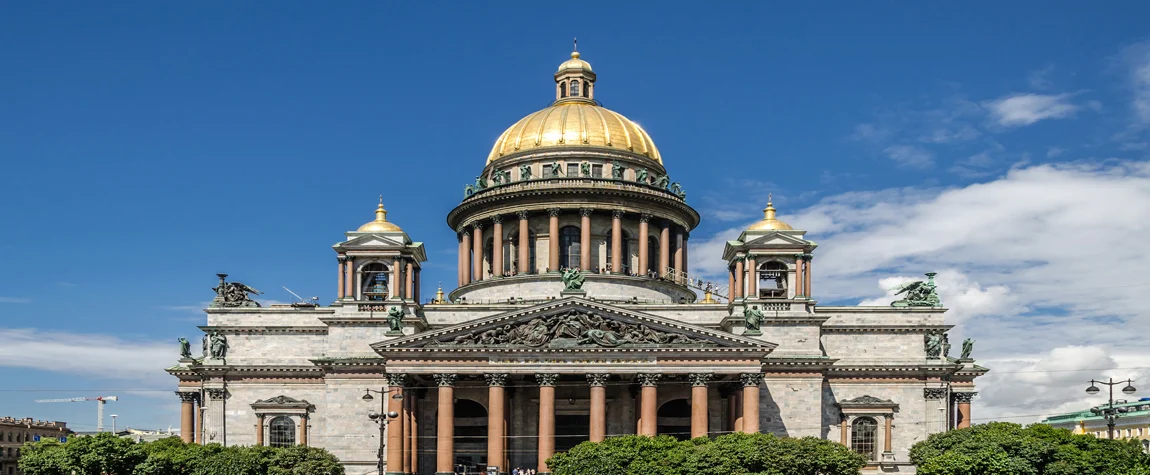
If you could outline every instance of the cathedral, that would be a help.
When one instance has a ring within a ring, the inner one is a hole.
[[[961,357],[951,357],[943,306],[936,297],[933,279],[904,286],[906,298],[890,306],[822,306],[812,282],[817,244],[779,218],[769,200],[763,217],[722,249],[729,272],[726,281],[708,281],[690,272],[687,242],[702,216],[692,207],[650,135],[636,123],[596,102],[596,72],[576,51],[553,74],[555,102],[508,127],[491,148],[482,171],[445,220],[458,239],[457,285],[454,290],[429,292],[420,278],[428,253],[378,205],[373,218],[335,244],[337,299],[326,306],[311,302],[263,307],[250,298],[255,289],[220,276],[215,299],[206,311],[202,356],[192,356],[192,344],[182,340],[181,360],[166,371],[176,378],[181,407],[181,437],[187,442],[269,446],[308,445],[325,448],[339,458],[350,474],[508,473],[515,467],[550,473],[545,460],[584,441],[626,434],[667,435],[682,439],[759,431],[786,437],[819,437],[841,443],[869,459],[868,469],[913,474],[908,449],[931,434],[970,425],[974,380],[988,370],[975,364],[965,343]]]

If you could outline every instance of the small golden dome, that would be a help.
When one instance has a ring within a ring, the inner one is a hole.
[[[509,154],[538,148],[557,147],[585,147],[608,148],[630,152],[645,156],[661,164],[661,156],[650,136],[638,125],[620,114],[597,105],[590,101],[560,102],[524,117],[505,131],[496,142],[487,160],[489,164]]]
[[[571,59],[562,63],[556,72],[562,72],[568,70],[578,70],[593,71],[591,65],[587,62],[580,59],[580,55],[577,51],[571,52]]]
[[[376,217],[373,221],[366,223],[358,228],[356,232],[402,232],[401,228],[393,223],[387,221],[386,217],[387,213],[382,202],[382,197],[381,195],[379,204],[375,212]]]
[[[787,230],[793,230],[792,226],[776,218],[776,210],[773,206],[770,194],[768,198],[768,203],[764,211],[764,219],[748,228],[748,231],[764,231]]]

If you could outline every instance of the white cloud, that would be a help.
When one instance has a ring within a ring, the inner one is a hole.
[[[1069,102],[1070,94],[1051,95],[1033,94],[1015,94],[984,103],[984,106],[990,110],[992,118],[997,124],[1007,127],[1013,127],[1030,125],[1045,119],[1054,119],[1071,117],[1079,107]]]
[[[909,145],[893,145],[883,150],[883,153],[889,158],[893,160],[901,166],[913,168],[928,168],[934,164],[934,157],[931,152],[921,147]]]
[[[26,298],[8,297],[0,297],[0,303],[12,303],[21,304],[30,303],[31,299]]]
[[[159,386],[172,384],[172,378],[162,370],[178,361],[178,346],[174,338],[170,343],[124,339],[109,335],[43,331],[32,329],[7,329],[0,329],[0,366],[26,368],[79,375],[94,378],[148,383]]]
[[[969,336],[978,340],[974,355],[993,372],[979,382],[983,392],[976,417],[1007,415],[1044,414],[1086,407],[1085,381],[1098,376],[1136,377],[1140,370],[1115,368],[1145,367],[1150,358],[1143,336],[1150,331],[1150,311],[1142,297],[1150,288],[1145,272],[1150,265],[1150,162],[1104,162],[1018,167],[995,179],[962,187],[938,188],[911,187],[837,194],[784,219],[820,243],[813,269],[815,296],[825,303],[863,302],[882,305],[892,300],[888,289],[927,271],[937,271],[941,297],[948,309],[947,322],[957,324],[952,342]],[[723,241],[737,237],[740,227],[698,242],[691,252],[693,268],[725,281],[725,266],[719,258]],[[1034,375],[1016,379],[1017,371],[1050,373],[1048,386],[1031,397],[1016,397],[1029,391]],[[1092,350],[1049,350],[1050,348],[1101,348],[1118,363],[1112,364]],[[1088,362],[1089,369],[1069,363]]]
[[[1150,124],[1150,41],[1130,46],[1123,51],[1122,56],[1129,70],[1133,99],[1132,105],[1137,118],[1142,124]]]

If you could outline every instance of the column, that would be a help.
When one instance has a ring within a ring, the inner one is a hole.
[[[549,468],[546,464],[546,460],[550,458],[555,453],[555,383],[558,378],[558,374],[536,374],[536,379],[539,384],[539,403],[538,456],[538,474],[550,474]]]
[[[795,256],[796,258],[796,266],[795,281],[794,285],[796,298],[801,297],[806,295],[805,288],[803,266],[804,268],[804,259],[802,254],[799,254]]]
[[[728,275],[729,279],[728,286],[728,300],[729,302],[734,300],[735,294],[734,290],[735,288],[735,276],[734,271],[730,268],[728,268]]]
[[[606,385],[611,375],[604,373],[598,374],[586,374],[590,388],[590,405],[589,440],[592,442],[600,442],[605,439],[606,429]]]
[[[729,401],[729,411],[731,415],[732,423],[732,430],[736,432],[742,432],[742,395],[741,384],[740,386],[732,390]]]
[[[688,375],[692,385],[691,396],[692,394],[691,419],[691,438],[704,437],[708,436],[708,384],[712,377],[712,374],[706,373]]]
[[[658,268],[656,270],[657,275],[661,277],[665,275],[668,267],[670,266],[670,224],[665,222],[664,222],[660,232],[660,236],[659,243],[660,247]]]
[[[528,222],[529,213],[525,211],[521,211],[516,214],[519,219],[518,254],[519,258],[518,273],[523,274],[529,273],[532,270],[529,268],[530,260],[530,242],[529,238],[530,234],[529,221]]]
[[[690,234],[685,229],[682,233],[682,258],[683,262],[682,267],[682,271],[684,275],[689,275],[689,267],[690,263],[689,258],[689,240]]]
[[[811,283],[811,279],[813,260],[813,256],[808,254],[806,257],[806,268],[804,274],[804,282],[805,296],[811,297],[813,293]]]
[[[205,390],[208,396],[210,403],[208,408],[210,413],[205,416],[207,426],[205,431],[206,437],[205,443],[218,443],[226,446],[227,442],[227,437],[225,421],[225,416],[227,408],[226,403],[228,392],[225,388],[220,387],[218,388],[209,388]]]
[[[684,279],[681,277],[684,271],[683,234],[682,230],[676,227],[674,234],[675,249],[674,254],[674,268],[676,272],[674,281],[677,283],[683,283]]]
[[[744,287],[743,283],[745,275],[742,257],[736,257],[735,261],[734,280],[735,278],[734,293],[734,297],[737,299],[743,297],[743,293]]]
[[[203,399],[197,398],[198,407],[196,408],[195,421],[195,429],[192,436],[193,442],[203,445],[204,441],[205,433],[203,424],[205,408],[203,404]]]
[[[499,277],[504,275],[503,250],[503,238],[502,215],[496,215],[492,217],[493,227],[493,243],[492,268],[493,276]]]
[[[400,258],[397,257],[392,260],[391,274],[389,281],[389,293],[388,300],[402,298],[402,283],[401,268],[402,264]]]
[[[436,458],[436,475],[454,475],[454,386],[456,379],[456,374],[435,374],[434,377],[438,384],[438,400]]]
[[[355,263],[353,258],[349,256],[346,260],[346,288],[344,294],[345,298],[350,298],[354,300],[356,296],[355,287]]]
[[[884,415],[885,427],[884,453],[892,453],[892,425],[893,413]]]
[[[419,411],[419,393],[425,393],[421,390],[416,392],[416,397],[411,397],[411,430],[410,447],[411,467],[412,473],[416,474],[420,473],[419,468],[419,435],[418,435],[419,421],[418,415]]]
[[[193,441],[194,427],[194,404],[196,393],[186,392],[176,392],[181,401],[181,424],[180,435],[183,442],[190,443]]]
[[[746,296],[750,298],[758,298],[758,285],[757,262],[754,256],[748,256],[747,261],[745,265],[747,273],[747,291]]]
[[[645,277],[648,275],[650,269],[648,260],[649,250],[649,222],[652,215],[644,213],[640,215],[639,221],[638,264],[638,269],[636,274]]]
[[[503,467],[505,444],[504,435],[505,423],[504,419],[505,403],[505,386],[508,374],[484,374],[485,378],[489,386],[488,417],[488,448],[487,455],[488,465],[498,465],[501,473],[508,472],[507,467]]]
[[[345,288],[346,262],[347,260],[345,256],[337,256],[338,270],[338,280],[337,299],[342,299],[344,296]]]
[[[393,398],[395,394],[403,395],[403,388],[408,375],[401,373],[386,374],[388,381],[388,392],[381,396],[387,400],[386,412],[395,412],[402,416],[391,420],[387,427],[387,444],[386,475],[402,475],[404,462],[404,419],[402,415],[404,411],[403,400]],[[387,418],[387,414],[382,414],[381,418]]]
[[[849,446],[849,427],[848,418],[844,415],[841,420],[840,435],[840,443],[845,446]]]
[[[469,266],[467,258],[469,251],[466,247],[466,245],[469,241],[468,237],[461,233],[457,233],[459,241],[458,247],[457,270],[457,286],[461,286],[466,284],[465,273]]]
[[[405,391],[405,397],[402,401],[402,405],[403,409],[400,416],[404,421],[403,426],[403,442],[404,446],[403,459],[403,469],[404,473],[409,474],[413,473],[412,466],[412,460],[413,454],[411,440],[412,442],[412,430],[413,426],[412,419],[412,403],[414,399],[414,391]]]
[[[257,418],[255,428],[256,441],[255,446],[261,446],[265,445],[264,440],[264,434],[265,414],[257,414]]]
[[[477,222],[473,226],[472,239],[473,237],[472,248],[472,263],[473,281],[480,281],[484,279],[483,270],[483,260],[482,223]]]
[[[410,299],[414,299],[415,293],[414,264],[412,260],[407,260],[405,271],[406,277],[406,289],[404,295],[405,298]]]
[[[413,297],[416,303],[421,303],[421,269],[417,267],[414,271],[414,280],[415,278],[414,287],[414,292]]]
[[[971,402],[973,398],[977,393],[971,392],[957,392],[953,394],[957,404],[958,419],[957,428],[960,429],[969,428],[971,425]]]
[[[743,433],[755,433],[759,432],[759,409],[760,387],[763,381],[763,375],[760,373],[750,373],[741,375],[743,387]]]
[[[299,433],[298,435],[299,445],[308,446],[309,418],[307,414],[302,414],[300,417]],[[262,425],[262,415],[261,417],[261,427]]]
[[[590,218],[592,213],[592,209],[580,209],[581,223],[580,229],[581,233],[580,258],[580,269],[587,273],[591,268],[591,222]]]
[[[561,211],[556,208],[548,209],[549,217],[549,244],[548,267],[548,272],[557,272],[560,266],[559,261],[559,224],[558,217]]]
[[[612,214],[612,239],[610,244],[612,252],[611,267],[611,272],[617,274],[623,273],[622,239],[621,218],[624,213],[620,210],[615,210]]]
[[[641,410],[640,408],[641,419],[639,435],[654,437],[657,433],[657,383],[662,375],[655,373],[637,375],[641,385]]]

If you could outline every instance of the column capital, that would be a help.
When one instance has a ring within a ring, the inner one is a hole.
[[[199,398],[199,394],[192,392],[184,392],[178,391],[174,393],[180,398],[181,402],[196,402]]]
[[[547,211],[550,217],[558,217],[561,213],[561,209],[557,208],[548,208]]]
[[[641,373],[636,376],[642,386],[648,387],[652,387],[657,386],[660,379],[662,375],[658,373]]]
[[[687,228],[684,228],[682,232],[681,230],[682,239],[685,241],[689,240],[690,234],[691,233],[685,229]]]
[[[593,209],[587,208],[580,208],[579,212],[581,217],[590,217],[594,211]]]
[[[945,399],[948,391],[946,388],[924,388],[924,399],[929,400],[940,400]]]
[[[625,214],[623,210],[621,210],[617,209],[612,211],[612,216],[615,220],[616,219],[622,218],[624,214]]]
[[[341,264],[342,264],[348,261],[348,257],[345,255],[341,255],[337,256],[337,262]]]
[[[461,235],[462,239],[466,239],[470,237],[471,233],[469,225],[465,225],[459,233]]]
[[[515,213],[520,220],[525,220],[529,218],[530,212],[528,211],[519,211]]]
[[[761,386],[764,380],[764,375],[760,373],[745,373],[740,375],[740,379],[744,387],[752,386],[755,387]]]
[[[956,402],[963,403],[970,403],[974,397],[979,393],[975,392],[954,392],[953,396]]]
[[[539,374],[536,374],[535,377],[539,385],[540,386],[544,386],[553,387],[558,379],[559,375],[554,373],[543,373]]]
[[[808,253],[807,254],[803,254],[803,258],[808,262],[814,261],[813,260],[813,255]]]
[[[688,378],[692,385],[693,386],[707,386],[713,377],[713,373],[693,373],[688,375]]]
[[[407,382],[409,376],[405,373],[387,373],[386,376],[389,386],[396,386],[403,387]]]
[[[805,254],[800,254],[802,253],[798,254],[794,254],[793,256],[796,260],[800,261],[804,260],[805,256]]]
[[[647,213],[641,213],[639,219],[639,221],[645,223],[649,223],[650,221],[653,217],[651,214]]]
[[[608,373],[594,373],[590,374],[586,374],[586,377],[590,386],[601,387],[605,387],[611,375]]]
[[[472,222],[471,227],[476,230],[480,232],[483,228],[483,222],[481,221],[477,221],[473,223]]]
[[[495,373],[493,374],[484,374],[484,377],[488,385],[492,387],[502,387],[506,385],[508,374],[504,373]]]
[[[209,388],[205,390],[211,400],[221,400],[225,399],[228,395],[228,391],[224,388]]]
[[[433,375],[439,386],[444,387],[451,387],[455,385],[457,378],[457,374],[451,373],[438,373]]]
[[[502,223],[502,215],[497,214],[491,217],[491,221],[496,224],[498,224]]]

